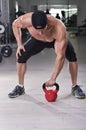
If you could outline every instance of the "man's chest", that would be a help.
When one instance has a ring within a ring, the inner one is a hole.
[[[50,42],[54,40],[56,38],[53,37],[53,33],[49,31],[38,31],[40,30],[36,31],[30,30],[30,34],[35,38],[39,40],[46,41],[46,42]]]

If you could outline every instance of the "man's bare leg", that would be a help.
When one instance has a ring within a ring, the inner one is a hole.
[[[78,63],[76,62],[69,62],[69,70],[71,77],[72,82],[72,86],[78,85],[77,84],[77,79],[78,67]]]
[[[14,89],[14,90],[7,95],[11,98],[15,98],[19,96],[24,94],[25,93],[24,84],[24,78],[26,70],[26,63],[17,63],[17,67],[18,77],[18,84]]]
[[[81,89],[79,85],[77,85],[77,77],[78,69],[78,65],[77,61],[75,62],[69,62],[69,70],[71,75],[72,85],[72,93],[76,98],[83,99],[85,98],[85,94],[82,89]]]
[[[17,63],[17,67],[18,77],[19,84],[24,85],[24,78],[26,70],[27,66],[26,68],[26,63]]]

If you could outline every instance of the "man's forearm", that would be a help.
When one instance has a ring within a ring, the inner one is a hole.
[[[54,70],[51,76],[52,79],[55,80],[56,80],[56,79],[60,72],[63,67],[63,66],[65,59],[64,57],[60,58],[57,57],[55,63]]]

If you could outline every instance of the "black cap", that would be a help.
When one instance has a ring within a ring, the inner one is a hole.
[[[38,29],[42,29],[46,27],[47,23],[47,18],[46,14],[42,11],[38,10],[39,11],[35,11],[32,15],[32,24],[34,28]]]

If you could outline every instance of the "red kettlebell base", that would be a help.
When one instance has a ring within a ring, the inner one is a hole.
[[[56,93],[52,90],[48,90],[46,94],[45,93],[45,97],[48,102],[52,102],[56,101],[57,97],[57,93]]]

